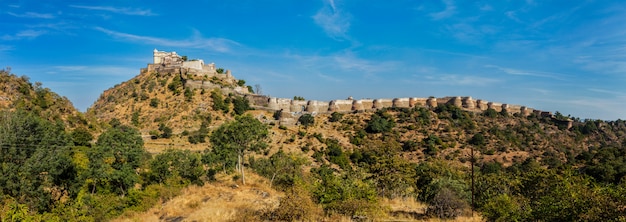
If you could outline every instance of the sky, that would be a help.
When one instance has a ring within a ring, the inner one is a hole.
[[[236,78],[246,80],[247,84],[260,86],[263,94],[283,98],[298,96],[314,100],[377,98],[468,96],[489,101],[520,105],[586,119],[616,120],[626,118],[626,1],[599,1],[504,1],[404,0],[384,1],[350,0],[184,1],[180,2],[127,0],[95,1],[32,1],[0,0],[0,67],[10,67],[12,72],[19,76],[25,75],[67,98],[81,111],[86,111],[104,91],[139,74],[139,70],[151,63],[153,50],[172,51],[230,70]]]

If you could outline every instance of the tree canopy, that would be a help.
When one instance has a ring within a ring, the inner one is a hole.
[[[214,153],[223,156],[229,156],[228,153],[234,153],[237,157],[237,168],[242,174],[242,180],[245,185],[245,178],[242,161],[244,160],[244,157],[247,152],[257,152],[265,150],[268,148],[266,142],[268,139],[268,127],[250,115],[244,115],[242,116],[237,116],[235,120],[222,125],[211,134],[210,140]]]

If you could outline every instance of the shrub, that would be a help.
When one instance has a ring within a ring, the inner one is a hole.
[[[365,129],[368,133],[375,133],[390,132],[391,130],[395,125],[395,123],[390,114],[387,113],[383,111],[379,111],[375,113],[374,113],[371,118],[368,122]]]
[[[239,96],[238,96],[234,98],[233,103],[234,106],[233,111],[234,111],[236,115],[241,115],[247,111],[252,109],[249,104],[249,102],[247,98]]]
[[[158,98],[152,98],[150,101],[150,106],[156,108],[157,108],[160,102]]]
[[[440,218],[449,219],[455,218],[462,215],[463,212],[468,208],[468,204],[460,198],[458,197],[456,193],[449,189],[444,187],[437,193],[429,203],[430,205],[427,210],[429,214],[434,215]]]
[[[300,122],[303,126],[307,127],[313,125],[315,120],[313,116],[310,114],[304,114],[298,118],[298,122]]]
[[[336,122],[340,121],[343,117],[344,114],[337,112],[333,112],[331,115],[330,119],[328,120],[331,122]]]

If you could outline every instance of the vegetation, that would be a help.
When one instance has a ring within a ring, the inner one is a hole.
[[[304,114],[298,118],[298,122],[307,128],[313,125],[315,121],[315,118],[310,114]]]
[[[243,161],[245,160],[245,155],[250,152],[259,152],[268,148],[265,142],[267,140],[268,130],[266,126],[250,115],[237,116],[235,121],[223,124],[211,134],[210,140],[213,145],[213,152],[218,156],[237,156],[237,163],[236,167],[241,175],[242,183],[245,184],[245,177]]]
[[[208,199],[176,205],[201,208],[204,204],[219,203],[230,196],[224,190],[255,193],[259,200],[280,196],[278,203],[233,209],[238,217],[230,220],[304,221],[375,220],[420,220],[433,217],[464,220],[474,209],[487,221],[625,221],[626,210],[626,121],[583,120],[557,113],[554,118],[531,115],[526,117],[515,114],[490,110],[480,113],[467,112],[452,106],[383,109],[373,113],[339,113],[311,115],[304,114],[297,120],[308,129],[285,125],[272,125],[271,113],[259,110],[251,112],[245,98],[214,91],[201,103],[180,84],[175,76],[152,72],[149,78],[130,81],[104,93],[101,99],[127,112],[112,116],[110,121],[73,115],[59,106],[62,100],[39,84],[30,84],[26,77],[0,76],[20,97],[0,112],[0,219],[22,221],[103,221],[166,205],[176,196],[194,189],[216,193]],[[146,152],[150,139],[145,144],[140,132],[148,132],[168,143],[156,152]],[[389,201],[420,201],[421,206],[401,209],[389,207]],[[94,106],[103,114],[118,113],[106,106]],[[158,212],[162,220],[182,220],[187,218],[168,218],[168,213]],[[169,107],[189,106],[182,115]],[[562,127],[559,121],[571,121],[572,128]]]

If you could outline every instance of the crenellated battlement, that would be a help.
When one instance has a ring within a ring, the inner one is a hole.
[[[402,108],[425,107],[434,107],[446,105],[452,105],[466,111],[477,112],[482,112],[491,109],[500,112],[503,110],[510,114],[520,114],[524,116],[530,115],[534,113],[540,116],[551,116],[551,113],[538,110],[524,106],[485,101],[486,100],[475,100],[471,97],[462,97],[422,98],[412,97],[408,98],[378,99],[352,99],[323,101],[313,100],[305,101],[282,98],[269,97],[260,95],[249,94],[244,96],[250,101],[252,107],[273,111],[277,111],[290,112],[294,114],[301,114],[308,113],[313,114],[339,112],[349,113],[347,112],[373,111],[385,108]]]
[[[526,116],[533,114],[544,117],[549,117],[553,115],[549,112],[546,112],[523,106],[486,101],[481,99],[476,100],[471,97],[452,96],[439,98],[432,97],[426,98],[413,97],[399,98],[362,99],[356,100],[351,97],[344,100],[337,100],[325,101],[309,100],[309,101],[270,97],[261,95],[251,94],[243,87],[234,87],[226,89],[220,85],[206,80],[208,77],[220,79],[236,85],[236,80],[228,70],[223,74],[218,74],[215,64],[205,64],[203,60],[198,60],[186,61],[175,52],[171,52],[159,51],[155,49],[153,52],[153,63],[141,71],[151,71],[164,72],[190,76],[200,76],[205,79],[200,80],[192,78],[186,80],[185,87],[211,89],[216,88],[225,89],[228,93],[232,92],[240,94],[246,97],[252,107],[272,111],[282,111],[281,116],[289,116],[294,117],[305,113],[316,114],[320,113],[373,111],[388,108],[438,107],[444,105],[452,105],[466,111],[477,112],[481,112],[492,109],[498,112],[506,111],[511,114],[519,114]]]

